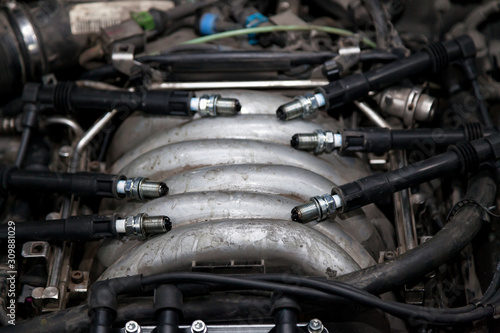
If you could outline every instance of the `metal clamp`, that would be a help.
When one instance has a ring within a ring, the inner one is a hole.
[[[141,66],[142,64],[134,59],[134,55],[135,47],[131,44],[119,43],[114,46],[112,52],[112,65],[115,69],[124,74],[131,77],[134,73],[134,69]]]

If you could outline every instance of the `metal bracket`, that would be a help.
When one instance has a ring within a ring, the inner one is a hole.
[[[112,53],[112,64],[114,68],[125,75],[130,76],[137,73],[137,68],[142,66],[142,64],[134,59],[134,54],[135,48],[133,44],[118,43],[114,45]]]
[[[163,78],[161,72],[139,62],[134,57],[135,46],[131,44],[125,43],[118,43],[114,45],[111,58],[112,58],[112,66],[118,71],[130,77],[137,75],[142,71],[147,75],[144,79],[144,85],[149,86],[153,83],[162,82]]]

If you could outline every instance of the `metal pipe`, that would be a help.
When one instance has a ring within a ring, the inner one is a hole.
[[[326,80],[271,80],[267,81],[232,81],[210,82],[166,82],[158,84],[153,83],[151,87],[153,89],[178,90],[189,90],[212,89],[250,89],[295,88],[314,88],[330,83]]]
[[[59,274],[61,270],[62,266],[63,258],[63,253],[60,247],[56,245],[53,249],[53,259],[52,263],[49,277],[47,287],[56,287],[58,286],[59,278]]]
[[[72,159],[68,171],[72,173],[76,172],[79,165],[82,152],[96,135],[101,131],[104,127],[119,111],[115,109],[109,112],[108,112],[102,117],[85,133],[74,147]]]
[[[83,134],[83,130],[79,124],[75,121],[65,117],[57,116],[52,116],[54,117],[49,117],[44,119],[45,126],[46,125],[57,124],[64,125],[70,128],[74,133],[77,138],[81,138]]]
[[[386,122],[384,118],[381,116],[367,104],[363,102],[354,101],[353,103],[358,107],[360,111],[362,111],[365,116],[370,119],[373,123],[382,128],[387,128],[392,129],[388,122]]]
[[[406,189],[394,194],[394,208],[395,214],[398,245],[398,252],[401,254],[418,246],[417,242],[415,222],[413,211],[411,206],[409,189]],[[404,167],[407,165],[404,151],[390,152],[391,169],[393,170]]]

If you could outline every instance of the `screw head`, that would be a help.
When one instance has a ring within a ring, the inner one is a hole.
[[[311,333],[320,333],[322,332],[324,327],[323,326],[322,322],[318,319],[312,319],[308,324],[308,332]]]
[[[68,158],[72,155],[73,151],[73,148],[70,146],[64,145],[66,146],[61,146],[58,152],[58,154],[61,160],[64,160]]]
[[[194,333],[205,333],[207,332],[207,328],[205,323],[201,320],[197,320],[193,322],[191,326],[191,332]]]
[[[126,323],[125,328],[125,332],[128,333],[140,333],[141,331],[141,329],[138,323],[134,321],[130,321]]]
[[[391,251],[386,251],[384,254],[384,259],[387,260],[391,260],[395,258],[396,256],[395,252]]]
[[[76,284],[83,282],[84,278],[84,274],[80,271],[73,271],[71,275],[72,282]]]

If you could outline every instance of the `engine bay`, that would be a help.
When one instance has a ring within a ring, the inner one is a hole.
[[[497,182],[500,178],[500,142],[498,109],[500,98],[500,1],[314,0],[154,0],[150,1],[4,0],[0,8],[0,270],[0,332],[184,333],[239,332],[319,333],[340,332],[494,332],[500,330],[500,253]]]

